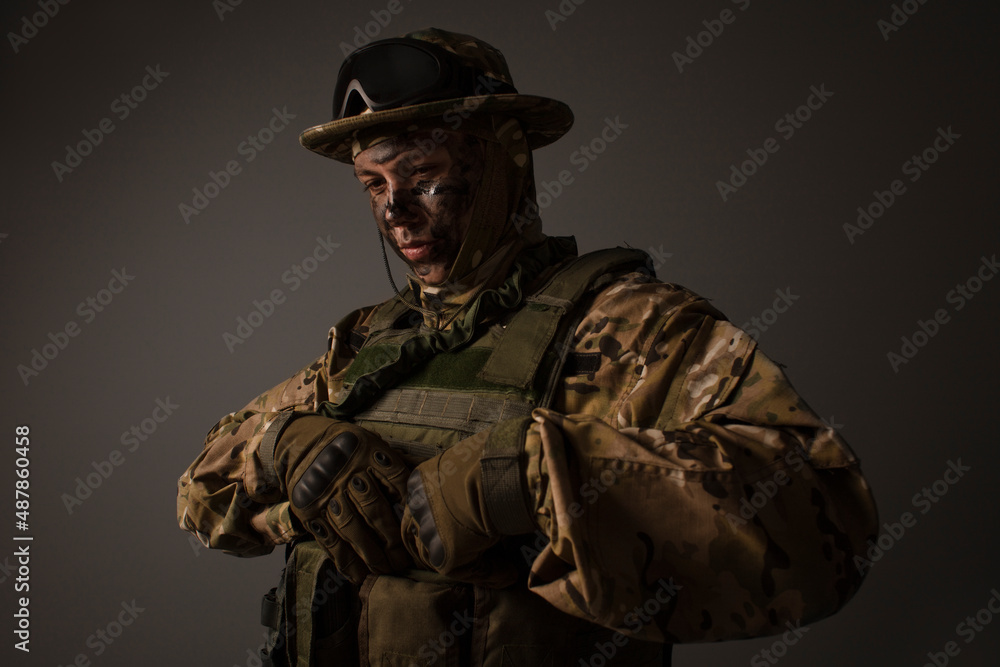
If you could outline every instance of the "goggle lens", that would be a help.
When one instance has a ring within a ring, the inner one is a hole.
[[[376,111],[429,101],[491,93],[517,93],[516,89],[511,85],[486,76],[482,71],[465,64],[452,53],[431,43],[405,38],[398,38],[379,42],[362,48],[349,56],[340,69],[334,97],[334,119],[339,120],[360,114],[369,109]]]
[[[370,106],[375,111],[395,106],[419,96],[435,88],[442,76],[442,70],[437,58],[423,48],[401,43],[389,43],[362,50],[346,61],[341,69],[337,91],[334,101],[334,117],[338,119],[357,114]],[[363,94],[359,94],[359,87]]]

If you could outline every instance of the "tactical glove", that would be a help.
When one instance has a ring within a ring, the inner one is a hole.
[[[401,540],[399,508],[405,497],[410,466],[377,435],[358,426],[308,414],[292,420],[281,433],[274,450],[274,466],[279,479],[283,480],[292,511],[330,554],[338,570],[355,583],[360,583],[367,574],[395,572],[410,567],[411,561]]]
[[[519,481],[521,445],[531,418],[503,421],[492,430],[468,438],[415,468],[408,480],[408,499],[402,522],[405,546],[418,564],[455,579],[486,586],[501,587],[515,583],[517,569],[497,546],[503,536],[530,533],[537,528],[528,512],[528,500]]]

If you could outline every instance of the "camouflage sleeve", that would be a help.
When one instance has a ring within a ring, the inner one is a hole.
[[[693,642],[742,638],[786,631],[789,623],[808,623],[835,612],[851,598],[863,579],[852,560],[878,528],[874,501],[852,450],[799,397],[780,368],[755,347],[754,341],[695,295],[671,286],[633,286],[640,298],[600,303],[576,336],[581,349],[597,347],[608,358],[594,376],[569,380],[579,396],[565,401],[577,409],[571,413],[537,409],[526,438],[527,488],[548,543],[533,561],[528,586],[559,609],[632,636],[656,641]]]
[[[194,534],[207,547],[220,549],[238,556],[255,556],[269,554],[276,544],[286,543],[305,532],[291,513],[283,485],[276,477],[272,463],[261,447],[269,429],[284,411],[312,412],[330,396],[332,372],[348,366],[354,355],[345,339],[349,330],[364,318],[366,308],[354,312],[331,329],[329,348],[325,354],[284,382],[261,394],[241,410],[229,414],[216,424],[207,435],[203,451],[178,480],[177,518],[181,528]]]

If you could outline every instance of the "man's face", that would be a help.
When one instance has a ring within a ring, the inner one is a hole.
[[[469,227],[474,199],[483,173],[483,147],[479,140],[470,135],[447,131],[444,142],[435,142],[428,130],[385,141],[360,152],[355,159],[355,174],[368,192],[374,217],[383,236],[393,249],[426,284],[441,284],[450,271]]]

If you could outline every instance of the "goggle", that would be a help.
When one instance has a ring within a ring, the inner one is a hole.
[[[379,41],[351,53],[340,68],[333,101],[334,121],[357,115],[369,109],[377,111],[433,101],[491,94],[518,93],[513,86],[485,74],[483,70],[470,65],[455,54],[430,42],[408,38],[396,38]]]

